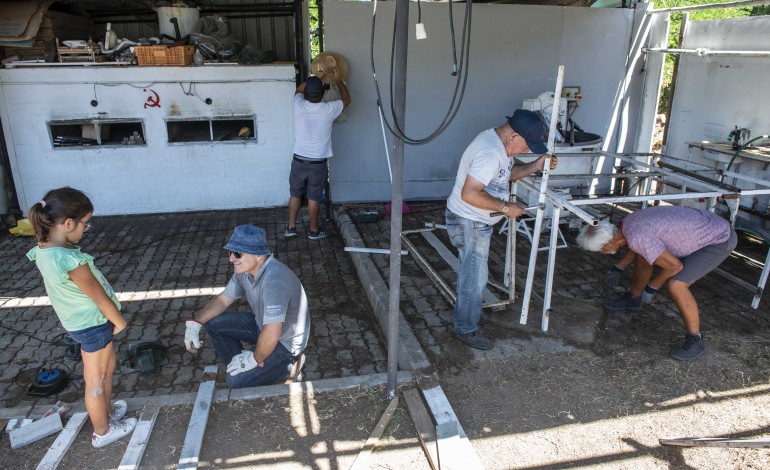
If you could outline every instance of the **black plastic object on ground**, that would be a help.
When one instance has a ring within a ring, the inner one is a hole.
[[[49,396],[59,392],[66,387],[68,380],[66,372],[64,370],[56,368],[43,370],[34,377],[27,391],[27,394],[33,396]]]

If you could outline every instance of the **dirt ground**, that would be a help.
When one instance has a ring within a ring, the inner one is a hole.
[[[212,406],[198,468],[222,469],[245,468],[286,469],[347,469],[352,465],[387,406],[384,387],[359,387],[326,393],[275,397],[245,401],[231,401],[216,403]],[[401,393],[399,405],[370,459],[370,469],[429,468]],[[192,410],[192,404],[161,408],[154,429],[163,431],[152,434],[143,458],[141,469],[175,469],[179,460]],[[87,423],[58,467],[64,469],[102,469],[117,468],[128,443],[128,438],[101,449],[93,449],[90,444],[91,423]],[[0,459],[0,469],[34,469],[54,440],[53,436],[11,453],[7,437],[0,442],[0,454],[12,456],[12,460]]]

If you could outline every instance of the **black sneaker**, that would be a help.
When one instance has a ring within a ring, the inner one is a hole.
[[[308,239],[312,240],[316,240],[324,238],[328,236],[327,232],[324,231],[319,229],[319,230],[315,232],[311,231],[308,232]]]
[[[625,295],[615,300],[606,301],[602,304],[603,308],[610,312],[631,311],[641,311],[642,307],[642,302],[641,297],[634,297],[630,292]]]
[[[297,231],[296,227],[290,227],[292,228],[287,227],[284,233],[284,237],[289,238],[298,236],[297,235]]]
[[[479,318],[478,325],[485,325],[489,323],[490,323],[490,319],[488,315],[482,311]]]
[[[706,349],[705,341],[702,335],[686,334],[685,336],[685,340],[682,346],[673,352],[671,357],[676,360],[685,361],[692,361],[704,353]]]
[[[463,342],[467,345],[473,348],[481,350],[489,350],[493,348],[493,342],[482,333],[478,330],[470,333],[464,334],[458,333],[453,330],[452,333],[453,336]]]

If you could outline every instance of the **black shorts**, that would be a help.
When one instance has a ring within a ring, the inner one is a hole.
[[[307,160],[301,159],[295,156],[292,161],[290,176],[290,194],[292,197],[301,198],[305,193],[308,200],[319,202],[325,188],[328,172],[326,159],[320,160]]]

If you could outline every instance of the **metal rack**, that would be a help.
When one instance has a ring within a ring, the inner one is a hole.
[[[645,206],[652,201],[677,201],[681,204],[686,199],[709,199],[708,209],[714,212],[719,198],[725,202],[730,212],[730,222],[735,225],[741,196],[764,194],[770,194],[770,182],[723,170],[718,170],[665,155],[650,153],[633,153],[615,154],[607,152],[598,152],[594,155],[621,162],[634,169],[639,169],[640,173],[596,173],[591,175],[591,179],[644,177],[644,185],[636,183],[634,194],[584,198],[567,200],[560,194],[548,189],[548,168],[540,178],[530,177],[524,178],[518,182],[531,189],[539,188],[546,197],[544,203],[553,206],[552,225],[557,226],[563,209],[592,224],[596,224],[596,219],[585,211],[583,207],[602,204],[640,202]],[[557,240],[555,231],[551,230],[548,264],[541,325],[543,331],[548,329]],[[528,275],[523,300],[520,323],[525,324],[527,320],[534,273],[540,238],[540,227],[537,223],[532,242]],[[752,307],[757,308],[767,279],[770,266],[770,252],[769,252],[757,286],[749,286],[755,292]],[[741,188],[737,184],[753,186],[752,190]],[[746,288],[748,283],[730,277]],[[722,182],[726,178],[732,178],[733,185]],[[545,208],[544,204],[538,210],[538,219]]]

